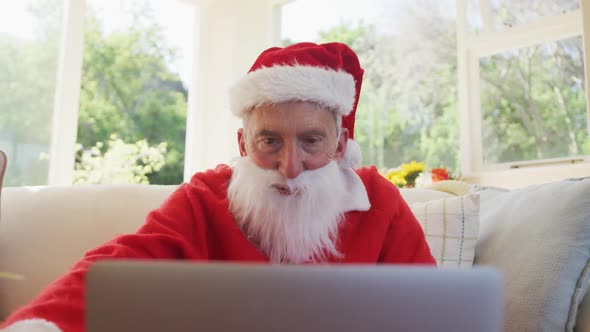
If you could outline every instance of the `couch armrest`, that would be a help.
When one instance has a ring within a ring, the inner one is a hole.
[[[576,324],[574,328],[574,332],[585,332],[590,331],[590,291],[587,291],[580,305],[578,313],[576,320]]]

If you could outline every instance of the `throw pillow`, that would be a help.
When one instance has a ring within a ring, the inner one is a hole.
[[[575,324],[579,304],[587,290],[590,277],[590,178],[576,181],[571,180],[532,186],[507,192],[494,189],[485,189],[480,192],[481,204],[481,230],[480,237],[476,250],[475,264],[491,265],[504,273],[505,287],[505,322],[504,331],[572,331]]]
[[[436,260],[439,267],[451,267],[470,268],[473,264],[475,248],[479,230],[479,193],[472,194],[410,204],[410,208],[418,220],[423,229],[432,254]]]
[[[454,180],[445,180],[430,184],[425,188],[429,189],[446,192],[454,195],[459,196],[465,195],[471,191],[472,185],[468,183],[462,181]]]
[[[412,204],[418,202],[425,202],[433,200],[454,197],[455,195],[445,192],[432,189],[416,188],[400,188],[399,190],[403,198],[408,204]]]

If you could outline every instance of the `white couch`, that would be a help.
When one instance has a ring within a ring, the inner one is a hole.
[[[8,271],[24,275],[24,280],[8,280],[0,279],[0,321],[16,308],[31,300],[44,286],[61,275],[88,250],[110,239],[118,234],[133,232],[143,224],[146,213],[157,207],[175,190],[176,186],[109,185],[5,188],[2,193],[2,213],[0,221],[0,271]],[[452,194],[439,191],[415,190],[402,190],[402,193],[408,202],[425,201],[448,197]],[[577,330],[582,331],[581,326],[584,315],[578,315]]]

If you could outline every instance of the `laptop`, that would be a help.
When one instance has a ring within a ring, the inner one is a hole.
[[[433,267],[369,265],[273,265],[155,261],[104,261],[93,264],[86,277],[87,327],[88,332],[170,331],[251,332],[299,332],[440,331],[499,332],[502,327],[502,279],[500,274],[490,268],[456,269],[438,269]]]

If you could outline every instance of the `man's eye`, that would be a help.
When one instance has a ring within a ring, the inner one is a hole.
[[[281,142],[278,138],[274,137],[264,137],[257,140],[256,146],[259,151],[268,153],[277,151],[280,148]]]
[[[304,139],[304,143],[308,145],[313,145],[317,144],[321,142],[321,138],[317,137],[307,137]]]
[[[261,141],[266,145],[273,145],[278,143],[278,140],[275,138],[267,137],[269,138],[265,138]]]

